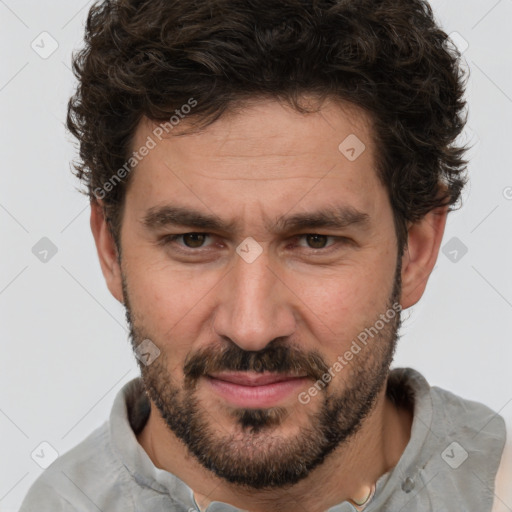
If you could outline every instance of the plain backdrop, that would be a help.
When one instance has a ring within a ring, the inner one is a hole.
[[[70,171],[70,162],[77,154],[64,125],[67,101],[76,83],[70,69],[71,51],[81,45],[84,21],[92,2],[0,0],[0,158],[1,176],[0,199],[1,266],[0,281],[0,383],[0,511],[16,511],[29,486],[42,471],[36,455],[51,457],[52,449],[62,455],[107,419],[114,396],[123,384],[139,374],[128,340],[123,307],[110,295],[103,280],[89,226],[88,200],[76,191],[79,184]],[[438,19],[461,49],[470,72],[467,94],[470,110],[467,137],[474,145],[470,153],[470,181],[460,210],[450,214],[440,256],[420,304],[405,312],[402,335],[394,366],[410,366],[422,372],[432,385],[440,386],[464,397],[483,402],[504,415],[512,416],[512,241],[512,115],[512,0],[437,0],[432,3]],[[48,250],[45,263],[37,251]]]

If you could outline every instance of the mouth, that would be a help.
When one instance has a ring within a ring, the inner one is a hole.
[[[206,375],[206,382],[212,391],[224,400],[237,407],[254,408],[267,408],[277,406],[295,392],[296,394],[310,380],[306,375],[246,372],[222,372]]]

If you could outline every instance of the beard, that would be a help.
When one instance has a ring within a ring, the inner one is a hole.
[[[123,296],[133,349],[145,339],[151,339],[161,350],[160,355],[148,366],[138,360],[144,387],[147,395],[158,409],[170,431],[181,441],[202,466],[228,482],[249,490],[282,488],[296,483],[305,478],[335,450],[357,433],[376,404],[377,398],[386,383],[397,342],[401,321],[400,314],[392,306],[398,302],[401,294],[401,258],[397,258],[393,289],[388,299],[387,309],[396,313],[342,370],[346,375],[343,389],[330,391],[337,379],[336,375],[326,384],[321,377],[329,372],[329,366],[317,351],[304,352],[276,337],[263,350],[255,352],[244,351],[236,344],[210,346],[189,355],[183,366],[184,381],[182,387],[171,375],[167,352],[161,348],[170,345],[154,340],[145,328],[134,324],[134,315],[129,302],[127,283],[123,274]],[[228,411],[234,427],[228,431],[220,427],[198,395],[196,386],[200,378],[219,371],[249,371],[305,374],[316,382],[320,381],[324,387],[318,394],[319,408],[297,403],[295,407],[273,407],[264,409],[234,408]],[[288,416],[298,409],[301,416],[306,415],[307,423],[296,435],[280,435],[279,428]]]

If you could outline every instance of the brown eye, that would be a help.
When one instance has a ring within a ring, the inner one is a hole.
[[[177,234],[164,236],[160,241],[159,244],[163,246],[179,250],[190,249],[198,249],[202,247],[206,240],[210,235],[204,233],[190,232],[192,233]]]
[[[308,234],[307,236],[306,234],[306,239],[311,248],[316,249],[321,249],[325,247],[327,243],[328,236],[324,235],[314,234]]]
[[[191,248],[197,248],[201,247],[205,240],[207,235],[202,233],[189,233],[182,235],[184,244],[188,247]]]

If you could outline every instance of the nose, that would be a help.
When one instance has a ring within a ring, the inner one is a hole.
[[[263,349],[272,341],[277,338],[290,336],[294,333],[296,322],[293,303],[294,294],[283,281],[278,272],[269,265],[269,260],[266,250],[256,260],[249,263],[236,254],[233,268],[227,274],[218,290],[216,311],[213,323],[213,328],[216,335],[225,339],[228,338],[245,351],[258,351]]]

